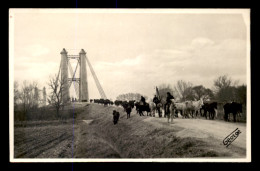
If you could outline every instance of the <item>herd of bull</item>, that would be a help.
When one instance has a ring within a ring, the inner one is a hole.
[[[204,103],[202,99],[195,101],[176,102],[173,98],[168,111],[165,104],[159,103],[156,104],[153,102],[142,104],[144,103],[135,100],[125,101],[117,100],[113,102],[107,99],[95,99],[89,101],[100,104],[105,106],[110,105],[122,106],[127,114],[127,119],[129,118],[133,108],[135,107],[137,112],[140,116],[144,116],[144,112],[146,112],[147,116],[151,116],[155,117],[155,113],[158,113],[159,117],[163,117],[162,115],[164,112],[164,117],[168,117],[168,123],[170,118],[172,123],[173,118],[179,117],[186,118],[195,118],[199,116],[208,119],[213,119],[217,117],[218,102]],[[232,103],[227,103],[223,105],[224,115],[224,121],[230,121],[230,114],[233,114],[233,121],[236,122],[237,120],[237,116],[240,117],[242,116],[242,104],[235,102],[230,102]]]

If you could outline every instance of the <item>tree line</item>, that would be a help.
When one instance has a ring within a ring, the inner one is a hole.
[[[39,107],[39,105],[43,105],[44,101],[43,99],[46,98],[46,89],[44,86],[41,90],[39,87],[37,83],[38,82],[33,82],[23,81],[21,88],[19,88],[19,84],[16,80],[14,83],[14,109],[17,110],[22,110],[25,112],[30,110],[35,109]]]
[[[210,90],[210,88],[206,88],[202,85],[197,85],[193,86],[193,84],[189,82],[186,82],[182,80],[177,81],[177,82],[174,86],[166,85],[161,85],[158,87],[160,96],[161,96],[163,102],[165,102],[166,98],[166,92],[168,92],[172,93],[176,100],[182,102],[190,100],[198,100],[201,98],[206,102],[218,102],[219,106],[219,109],[221,109],[221,106],[229,102],[236,102],[240,103],[244,106],[242,110],[246,111],[246,105],[247,89],[246,85],[242,84],[243,85],[238,85],[238,81],[234,80],[226,75],[222,75],[213,80],[213,86]],[[224,111],[220,110],[219,112],[220,114]],[[243,119],[246,119],[246,115],[244,116],[245,118]]]
[[[31,115],[32,113],[39,112],[38,110],[40,106],[42,106],[46,105],[46,89],[44,86],[41,90],[41,87],[40,89],[37,82],[29,82],[27,80],[23,81],[21,86],[19,86],[19,84],[16,80],[14,83],[14,119],[17,120],[21,120],[30,119],[34,117],[36,116]]]
[[[50,92],[47,96],[46,92],[46,88],[44,87],[40,89],[37,82],[30,82],[25,79],[20,87],[19,84],[16,80],[14,83],[14,120],[27,120],[50,119],[59,119],[65,116],[60,114],[60,110],[63,109],[64,105],[62,101],[62,90],[64,89],[65,81],[57,78],[57,76],[51,76],[48,83],[48,87],[50,90]]]
[[[21,120],[37,118],[42,118],[42,113],[46,113],[46,108],[44,107],[48,101],[49,104],[48,107],[49,118],[61,118],[60,111],[63,108],[64,104],[62,104],[62,95],[61,93],[64,87],[64,81],[57,79],[57,75],[49,78],[48,86],[50,90],[50,94],[46,95],[46,89],[44,86],[41,90],[36,82],[32,82],[24,81],[20,87],[17,81],[14,82],[14,109],[15,119]],[[247,95],[246,89],[247,89],[246,85],[238,85],[238,81],[236,81],[226,75],[217,77],[213,82],[213,86],[214,85],[212,89],[206,88],[202,85],[194,85],[190,82],[185,81],[181,80],[177,81],[175,85],[172,86],[168,84],[162,84],[158,86],[159,95],[163,103],[166,101],[166,93],[169,92],[174,96],[176,100],[180,101],[195,100],[202,98],[206,100],[222,102],[228,102],[233,101],[241,103],[246,107],[246,99]],[[146,100],[148,97],[139,93],[124,93],[126,94],[121,94],[116,97],[116,100],[126,100],[128,101],[132,100],[139,101],[142,95]]]
[[[204,100],[209,101],[228,102],[234,101],[246,105],[246,85],[238,85],[238,81],[234,80],[230,77],[227,75],[217,77],[214,81],[213,79],[213,87],[212,89],[208,88],[206,88],[202,85],[194,85],[190,82],[188,81],[178,80],[175,85],[166,84],[162,84],[158,86],[158,91],[162,102],[166,102],[166,93],[169,92],[175,97],[175,99],[181,102],[191,100],[198,100],[202,98]],[[125,94],[121,94],[117,96],[117,100],[134,100],[139,101],[141,97],[141,94],[137,93],[127,93]],[[149,97],[143,95],[147,100],[148,98]]]
[[[202,85],[197,85],[193,86],[192,82],[188,82],[181,80],[177,81],[177,82],[173,87],[169,85],[165,85],[165,84],[159,86],[158,88],[160,96],[164,99],[166,98],[166,92],[168,92],[172,93],[175,98],[179,101],[184,102],[182,101],[193,100],[198,100],[202,98],[204,100],[209,101],[228,102],[234,101],[246,105],[246,85],[238,85],[238,81],[234,81],[232,78],[227,76],[227,75],[217,77],[214,81],[213,79],[213,87],[212,89],[208,88],[206,88]]]
[[[141,96],[145,97],[147,100],[148,97],[139,93],[124,93],[126,94],[121,94],[116,97],[116,100],[129,101],[133,100],[138,101],[141,99]]]

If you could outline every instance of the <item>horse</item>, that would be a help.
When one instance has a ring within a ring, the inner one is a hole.
[[[136,102],[135,105],[137,114],[141,115],[139,116],[144,116],[143,113],[141,113],[139,112],[140,108],[140,102]]]
[[[160,101],[159,103],[157,103],[155,108],[158,113],[159,117],[162,117],[162,111],[163,105]]]
[[[162,105],[163,107],[162,103],[158,103],[157,106],[154,102],[150,102],[150,106],[153,118],[154,116],[155,118],[155,113],[157,112],[159,117],[162,117]]]
[[[186,104],[185,105],[183,108],[185,112],[184,115],[185,117],[189,117],[189,113],[192,118],[195,116],[193,116],[195,109],[194,111],[193,101],[186,101],[182,103]]]
[[[191,103],[192,109],[191,107],[192,113],[191,111],[192,118],[194,113],[195,113],[195,117],[197,117],[197,116],[200,111],[200,110],[204,103],[203,104],[203,99],[201,99],[197,101],[191,101]]]
[[[177,112],[181,112],[180,113],[184,119],[185,116],[185,118],[188,117],[186,110],[186,103],[184,102],[175,102],[172,100],[173,103],[171,104],[174,104],[175,109]],[[173,107],[172,108],[173,110]]]
[[[139,113],[139,104],[140,106],[139,102],[135,102],[134,105],[136,107],[136,111],[138,115]]]
[[[155,113],[156,109],[155,103],[151,102],[150,103],[151,114],[154,118],[155,117]]]
[[[176,111],[176,107],[174,102],[172,101],[174,100],[170,100],[173,102],[170,104],[169,111],[167,111],[168,115],[167,113],[167,118],[168,124],[171,117],[171,123],[173,123],[173,119]]]
[[[162,117],[162,113],[161,108],[162,110],[163,105],[161,101],[161,100],[158,99],[154,101],[155,107],[155,109],[158,113],[159,117]]]

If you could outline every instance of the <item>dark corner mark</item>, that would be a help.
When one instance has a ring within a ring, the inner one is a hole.
[[[228,135],[223,141],[223,143],[227,148],[239,135],[239,134],[243,133],[237,128],[233,131],[233,132]]]

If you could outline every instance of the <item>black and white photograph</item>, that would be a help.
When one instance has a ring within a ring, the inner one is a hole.
[[[250,9],[103,9],[53,9],[9,8],[9,126],[10,162],[151,162],[251,162],[251,120],[250,25]]]

